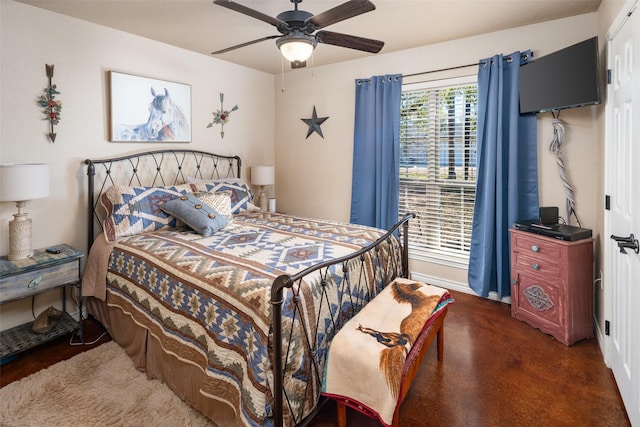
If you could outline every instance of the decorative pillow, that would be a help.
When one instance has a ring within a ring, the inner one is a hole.
[[[104,221],[104,233],[107,241],[112,242],[121,237],[129,236],[145,232],[155,231],[167,228],[173,228],[177,225],[175,218],[167,214],[160,209],[159,204],[191,192],[191,187],[187,184],[163,187],[143,187],[113,186],[102,194],[100,201],[108,214]]]
[[[213,209],[217,210],[219,212],[228,219],[232,219],[231,202],[231,191],[223,191],[214,193],[206,192],[194,193],[195,196],[204,203]]]
[[[227,225],[229,221],[218,211],[210,207],[192,194],[188,194],[166,202],[160,206],[163,211],[175,217],[186,224],[201,235],[208,237],[217,230]]]
[[[253,204],[254,197],[253,193],[248,185],[244,181],[234,178],[228,178],[230,179],[216,180],[207,182],[191,184],[192,192],[196,193],[205,192],[212,192],[231,191],[231,211],[233,215],[244,211],[258,210],[260,209]]]

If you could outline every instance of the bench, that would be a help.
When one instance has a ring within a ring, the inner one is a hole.
[[[346,427],[346,406],[351,407],[387,425],[397,426],[399,408],[431,344],[437,338],[437,357],[439,362],[443,361],[444,341],[444,321],[449,305],[453,300],[446,290],[419,282],[403,279],[396,279],[345,325],[335,336],[330,347],[323,393],[337,402],[337,423],[339,427]]]

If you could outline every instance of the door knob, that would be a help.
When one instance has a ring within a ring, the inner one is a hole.
[[[633,233],[627,237],[623,237],[612,235],[611,234],[610,238],[616,241],[620,249],[620,253],[627,254],[625,248],[633,249],[636,254],[640,253],[640,246],[638,240],[635,238]]]

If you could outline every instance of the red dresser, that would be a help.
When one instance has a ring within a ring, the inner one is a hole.
[[[512,299],[511,312],[512,316],[554,337],[559,341],[568,346],[580,340],[593,337],[593,238],[570,242],[513,229],[511,231],[511,289]]]

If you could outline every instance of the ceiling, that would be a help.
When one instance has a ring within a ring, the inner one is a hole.
[[[373,0],[376,10],[330,25],[326,30],[385,41],[381,54],[435,43],[597,11],[602,0]],[[274,26],[216,5],[210,0],[18,0],[20,2],[155,40],[207,55],[214,51],[278,33]],[[288,63],[283,62],[273,39],[215,56],[221,59],[274,74],[290,70]],[[373,54],[319,43],[312,58],[313,65],[317,66],[365,57]],[[290,0],[237,0],[240,4],[274,17],[281,12],[294,9]],[[347,0],[304,0],[298,8],[317,15]]]

